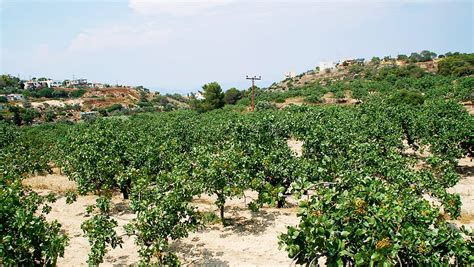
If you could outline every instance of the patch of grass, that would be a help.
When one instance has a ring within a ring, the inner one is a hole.
[[[218,224],[221,223],[220,219],[218,215],[211,211],[201,211],[200,214],[201,219],[203,224],[208,225]]]

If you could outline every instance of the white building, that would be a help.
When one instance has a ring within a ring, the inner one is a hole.
[[[24,89],[28,89],[35,88],[40,85],[38,84],[40,83],[38,83],[35,81],[25,81],[24,83],[23,81],[24,87]]]
[[[97,88],[101,89],[105,88],[105,85],[101,83],[93,82],[94,83],[89,83],[87,84],[89,88]]]
[[[19,101],[24,99],[23,95],[21,94],[9,94],[7,96],[6,94],[6,98],[9,100],[7,101]]]
[[[50,85],[50,87],[62,87],[62,81],[52,81]]]
[[[30,80],[23,82],[24,86],[24,89],[39,88],[47,87],[50,88],[54,87],[58,87],[62,86],[62,82],[60,81],[54,81],[50,79],[41,81],[37,80]]]
[[[288,71],[290,72],[286,72],[284,75],[285,79],[292,78],[296,77],[296,73],[293,71]]]
[[[74,79],[76,80],[72,80],[67,82],[67,86],[87,86],[88,82],[87,83],[87,79]]]
[[[319,67],[320,72],[322,72],[328,69],[331,70],[335,69],[336,67],[336,63],[332,62],[320,62]]]
[[[199,91],[193,96],[198,100],[204,100],[205,98],[202,92],[200,91]]]

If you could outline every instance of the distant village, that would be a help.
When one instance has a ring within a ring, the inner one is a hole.
[[[326,62],[320,62],[319,65],[311,72],[331,72],[337,69],[338,66],[349,67],[347,66],[358,65],[363,65],[368,62],[363,58],[351,59],[353,58],[347,58],[349,59],[344,59],[337,62],[328,61]],[[298,75],[293,71],[289,71],[284,74],[284,78],[287,79],[291,79],[296,77]]]
[[[95,82],[90,82],[84,78],[67,80],[55,80],[48,78],[34,78],[27,80],[20,80],[19,84],[17,89],[24,90],[40,90],[46,88],[55,89],[53,88],[60,89],[58,88],[65,89],[69,88],[72,89],[101,89],[113,87],[118,88],[128,88],[132,89],[134,88],[139,89],[144,87],[134,87],[126,85],[111,85],[103,83]],[[9,101],[20,101],[24,99],[24,95],[19,93],[11,93],[9,94],[0,94],[0,96],[5,97]]]
[[[30,80],[22,81],[23,85],[23,89],[37,89],[46,87],[49,88],[60,88],[58,87],[67,88],[77,88],[75,87],[84,88],[100,88],[98,89],[104,88],[109,86],[101,83],[94,82],[90,82],[86,79],[82,79],[64,80],[63,81],[59,80],[55,80],[43,78],[38,79],[34,78]]]

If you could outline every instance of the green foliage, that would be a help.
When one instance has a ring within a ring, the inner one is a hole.
[[[19,78],[4,74],[0,76],[0,89],[9,88],[19,88],[21,87],[20,80]]]
[[[406,61],[408,60],[408,56],[404,55],[405,54],[401,54],[397,56],[397,60]]]
[[[379,64],[381,61],[382,60],[378,57],[373,57],[372,56],[371,63],[375,64]]]
[[[276,101],[274,102],[279,103],[284,103],[285,102],[285,98],[282,96],[280,96],[274,100]]]
[[[322,95],[317,94],[313,94],[311,95],[306,97],[305,100],[306,102],[311,103],[322,103],[323,101],[322,97],[320,96]]]
[[[64,256],[64,249],[68,242],[68,238],[61,229],[61,225],[56,221],[48,222],[44,215],[50,212],[50,208],[46,203],[55,201],[54,195],[41,196],[27,188],[23,188],[19,180],[13,181],[0,174],[0,262],[6,266],[23,265],[27,266],[38,265],[45,265],[52,266],[56,265],[57,258]]]
[[[168,98],[165,96],[161,95],[157,94],[159,95],[156,95],[153,101],[158,103],[163,106],[166,106],[169,102]]]
[[[203,94],[204,95],[203,108],[206,112],[211,110],[220,108],[224,106],[224,94],[220,86],[217,82],[211,82],[213,83],[206,84],[202,87],[204,91]]]
[[[237,89],[235,88],[231,88],[227,90],[224,95],[224,102],[229,105],[233,105],[237,103],[242,97],[242,93]]]
[[[28,109],[24,109],[24,110],[21,114],[21,118],[24,124],[31,124],[35,118],[39,117],[39,113],[36,110],[27,108]]]
[[[391,96],[391,101],[397,104],[420,105],[424,103],[424,97],[422,93],[417,91],[402,89],[393,94],[392,98]]]
[[[44,113],[45,119],[46,122],[50,122],[54,121],[54,120],[56,117],[56,113],[52,110],[48,110]]]
[[[106,109],[108,113],[109,113],[123,109],[123,106],[121,104],[117,103],[115,104],[114,104],[110,106]]]
[[[426,50],[424,50],[419,53],[413,52],[409,57],[409,61],[413,63],[418,62],[423,62],[430,61],[436,58],[436,53]]]
[[[316,193],[310,200],[301,202],[299,214],[301,221],[298,227],[289,227],[287,233],[280,236],[280,244],[284,246],[288,252],[290,258],[295,258],[299,264],[308,264],[315,263],[323,256],[327,258],[327,265],[429,265],[442,263],[447,265],[453,261],[461,265],[468,265],[474,262],[472,251],[474,234],[463,227],[460,231],[452,228],[446,220],[439,216],[439,210],[430,206],[428,202],[420,197],[416,187],[400,188],[396,185],[391,185],[380,179],[353,175],[343,179],[330,188],[320,187],[316,189]],[[466,240],[463,234],[467,236]]]
[[[81,224],[81,228],[84,232],[84,236],[88,239],[91,246],[91,250],[88,256],[87,264],[95,266],[103,262],[103,259],[107,251],[107,247],[109,244],[112,248],[121,247],[122,241],[121,237],[118,236],[115,230],[118,222],[110,217],[110,199],[106,197],[101,197],[96,200],[96,204],[87,207],[87,213],[91,216],[96,208],[99,212],[93,215],[92,217]]]
[[[270,102],[266,101],[260,101],[256,103],[255,108],[256,111],[272,110],[276,110],[277,109],[276,105]]]
[[[193,158],[196,158],[196,166],[193,172],[196,178],[203,186],[203,191],[209,195],[214,194],[217,196],[216,204],[220,211],[221,222],[225,225],[224,210],[226,198],[242,195],[244,189],[248,187],[250,177],[249,168],[246,161],[247,159],[242,151],[237,147],[232,144],[225,143],[219,146],[204,146],[196,148]]]
[[[451,56],[446,57],[440,60],[438,64],[438,73],[442,75],[466,76],[474,74],[474,54],[459,54]]]
[[[86,90],[82,89],[78,89],[80,90],[75,90],[70,92],[69,95],[70,97],[75,98],[79,98],[83,96],[86,92]]]
[[[198,225],[196,209],[189,204],[195,191],[195,186],[189,182],[187,174],[183,172],[174,172],[161,175],[155,179],[148,177],[141,177],[137,182],[132,192],[133,195],[131,204],[132,208],[137,214],[137,218],[126,226],[127,234],[136,236],[135,242],[139,247],[140,263],[144,265],[158,264],[159,265],[172,266],[179,265],[178,257],[169,249],[169,241],[188,236],[188,230],[194,229]]]

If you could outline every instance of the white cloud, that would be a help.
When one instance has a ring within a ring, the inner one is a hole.
[[[212,8],[226,5],[235,1],[236,0],[129,0],[129,7],[139,14],[150,15],[168,14],[178,16],[183,16],[194,15],[203,12],[207,11]]]
[[[93,51],[104,50],[110,48],[131,48],[157,44],[165,42],[169,39],[172,33],[171,29],[165,29],[157,27],[151,24],[146,25],[127,25],[112,26],[108,27],[106,26],[84,30],[80,33],[70,42],[69,49],[71,52],[80,51]]]

